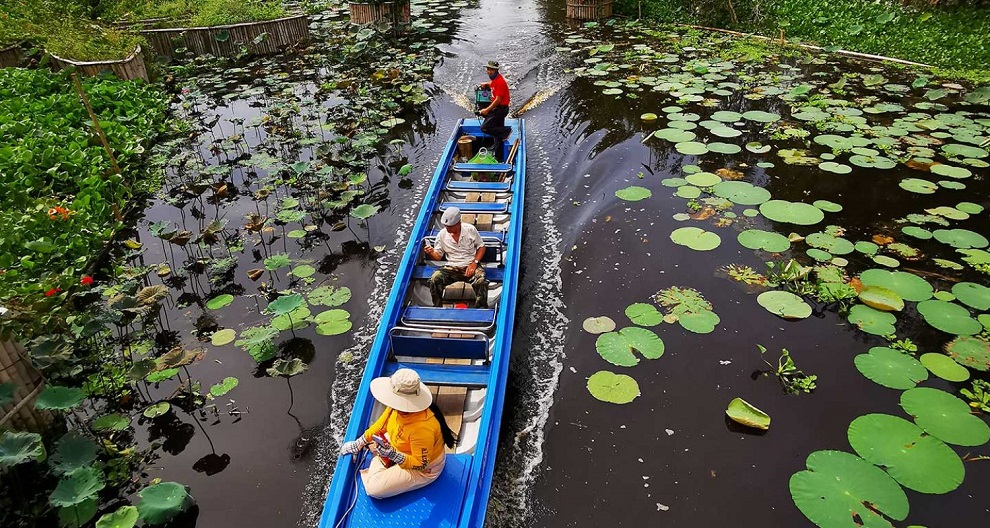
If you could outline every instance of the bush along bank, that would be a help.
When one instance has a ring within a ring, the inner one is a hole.
[[[773,37],[786,36],[826,47],[887,56],[928,64],[938,68],[941,75],[978,82],[990,82],[990,5],[934,7],[929,6],[913,7],[887,1],[873,2],[858,0],[730,0],[703,0],[692,2],[684,0],[620,0],[616,3],[618,12],[630,16],[641,16],[660,21],[700,25],[761,34]]]

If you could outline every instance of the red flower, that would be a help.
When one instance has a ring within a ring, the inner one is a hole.
[[[94,280],[91,276],[87,275],[83,276],[80,280],[80,284],[85,285],[83,286],[88,286],[93,284]]]
[[[45,297],[50,297],[55,295],[61,291],[61,287],[55,287],[45,292]]]
[[[67,220],[70,215],[75,214],[74,212],[66,208],[60,206],[56,206],[48,209],[48,215],[51,220],[61,219],[62,220]]]

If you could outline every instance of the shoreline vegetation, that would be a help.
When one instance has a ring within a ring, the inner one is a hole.
[[[689,24],[736,31],[777,38],[783,34],[785,38],[824,47],[886,56],[931,65],[939,76],[978,83],[990,83],[990,2],[980,0],[940,2],[937,7],[921,0],[902,3],[885,0],[878,2],[859,0],[703,0],[691,2],[684,0],[617,0],[616,13],[667,23]]]

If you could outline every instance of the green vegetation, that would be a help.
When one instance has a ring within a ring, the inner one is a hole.
[[[168,25],[205,26],[225,25],[276,19],[287,15],[287,11],[280,1],[276,0],[167,0],[154,2],[147,0],[106,0],[101,2],[98,14],[102,19],[110,21],[128,20],[133,21],[162,18],[168,20]]]
[[[890,56],[937,66],[946,76],[956,76],[979,82],[990,80],[990,49],[986,40],[990,30],[990,8],[969,6],[935,7],[924,5],[915,8],[891,1],[873,2],[862,0],[738,0],[728,1],[646,0],[640,4],[633,0],[618,0],[617,12],[636,17],[641,6],[642,16],[663,22],[694,24],[756,33],[774,37],[784,35],[824,46],[834,46],[853,51]]]
[[[797,368],[787,349],[783,349],[775,365],[763,357],[763,361],[771,368],[768,372],[776,376],[779,380],[784,391],[789,394],[808,393],[812,392],[816,387],[817,375],[807,375]],[[765,356],[767,349],[761,345],[757,344],[757,348],[760,349],[761,357]]]
[[[46,26],[33,26],[39,31],[35,34],[44,44],[45,49],[54,55],[78,61],[96,61],[119,60],[130,56],[144,40],[134,33],[104,27],[79,20],[58,20]]]

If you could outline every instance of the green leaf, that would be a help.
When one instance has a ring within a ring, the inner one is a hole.
[[[140,518],[149,524],[162,524],[173,518],[193,505],[193,500],[185,486],[174,482],[163,482],[142,489],[139,493],[140,499],[137,508]]]
[[[779,253],[790,249],[790,242],[788,238],[780,234],[756,229],[747,229],[739,233],[737,238],[740,245],[749,249],[756,250],[761,250],[773,253]]]
[[[695,227],[683,227],[675,230],[671,233],[670,238],[673,242],[690,248],[697,251],[708,251],[717,248],[721,242],[721,238],[715,233],[711,232]]]
[[[136,524],[139,518],[138,510],[135,506],[126,505],[111,513],[105,514],[96,522],[96,528],[133,528]]]
[[[250,327],[241,332],[240,338],[235,343],[235,345],[244,349],[249,353],[256,362],[261,362],[269,360],[275,356],[277,349],[274,343],[274,338],[278,336],[279,330],[269,326],[258,326],[254,327]]]
[[[918,387],[906,391],[901,395],[900,402],[905,411],[915,419],[915,423],[929,434],[947,443],[964,446],[981,446],[990,440],[990,426],[980,418],[971,414],[969,405],[964,401],[944,391],[932,388]]]
[[[285,315],[303,306],[305,302],[301,294],[291,294],[287,295],[283,295],[274,301],[268,304],[266,311],[277,316]]]
[[[610,318],[606,316],[600,316],[596,317],[592,317],[585,319],[582,325],[584,330],[592,334],[600,334],[613,331],[616,326],[615,322]]]
[[[88,467],[96,460],[99,450],[99,446],[89,438],[70,432],[60,439],[50,462],[53,468],[57,474],[71,474],[78,470]]]
[[[653,305],[644,303],[635,303],[625,308],[625,315],[635,324],[642,326],[655,326],[659,324],[663,321],[663,315]]]
[[[214,37],[215,40],[222,43],[228,41],[230,38],[230,32],[226,29],[222,29],[215,34]]]
[[[970,376],[969,371],[951,358],[945,355],[938,353],[926,353],[919,357],[920,361],[927,369],[940,378],[954,382],[960,382],[968,380]]]
[[[169,402],[162,401],[149,406],[143,411],[143,415],[147,418],[153,419],[163,415],[169,412],[171,408]]]
[[[976,310],[983,311],[990,310],[990,288],[979,284],[968,282],[962,282],[954,285],[951,290],[953,295],[962,303]]]
[[[592,396],[599,400],[610,403],[619,404],[623,404],[630,403],[641,394],[638,384],[635,379],[629,376],[621,374],[616,374],[605,370],[594,373],[588,380],[587,387]]]
[[[926,322],[933,327],[950,334],[959,335],[975,335],[983,330],[982,324],[972,317],[967,309],[956,304],[940,300],[928,300],[919,303],[917,307],[918,313],[922,315]]]
[[[892,526],[888,519],[900,521],[907,517],[909,510],[908,499],[899,485],[884,471],[854,455],[839,451],[816,451],[809,455],[806,462],[807,470],[796,473],[790,478],[789,487],[794,503],[804,515],[816,525],[823,528],[888,528]]]
[[[865,286],[858,294],[859,300],[872,308],[883,311],[901,311],[904,307],[904,301],[892,290],[878,286]]]
[[[960,336],[945,345],[945,350],[958,364],[981,371],[990,371],[990,341],[983,337],[977,336]],[[984,313],[981,317],[981,321],[985,322],[990,321],[990,316]]]
[[[210,387],[210,394],[214,397],[219,397],[226,394],[238,385],[239,381],[236,377],[227,377]]]
[[[234,341],[236,337],[236,331],[233,329],[228,328],[228,329],[217,330],[211,337],[211,343],[215,346],[223,346]]]
[[[867,354],[857,355],[854,359],[855,366],[865,377],[885,387],[901,390],[911,389],[919,383],[928,379],[928,371],[921,362],[911,356],[894,349],[885,347],[872,347]]]
[[[291,263],[289,256],[285,254],[275,254],[270,257],[265,259],[264,262],[265,268],[270,271],[273,271],[285,267],[289,266]]]
[[[785,291],[769,291],[760,294],[757,299],[758,303],[771,313],[785,319],[804,319],[811,315],[813,309],[802,298],[792,293]]]
[[[882,414],[870,414],[856,418],[850,425],[847,434],[851,446],[864,459],[885,468],[888,474],[903,486],[922,493],[941,494],[954,490],[962,483],[965,471],[962,462],[956,453],[939,439],[926,435],[921,428],[901,418]]]
[[[304,278],[312,276],[316,271],[314,267],[310,265],[303,264],[296,267],[292,270],[292,274],[297,277]]]
[[[932,297],[934,290],[926,280],[910,273],[904,272],[895,272],[879,269],[870,269],[860,274],[860,279],[864,286],[875,286],[885,288],[892,291],[904,300],[918,302],[927,300]]]
[[[616,191],[615,194],[618,198],[628,201],[639,201],[651,197],[652,193],[649,189],[638,186],[632,186]]]
[[[234,300],[234,296],[229,294],[221,294],[211,299],[206,303],[206,307],[211,310],[215,310],[220,309],[227,306]]]
[[[352,217],[363,220],[371,217],[379,212],[379,208],[377,205],[365,204],[361,204],[351,210],[349,214]]]
[[[790,202],[782,200],[770,200],[761,204],[759,208],[761,214],[767,218],[775,221],[800,225],[814,225],[824,219],[824,214],[822,210],[812,205],[798,202]]]
[[[634,327],[628,327],[615,332],[602,333],[596,340],[596,350],[606,361],[619,366],[634,366],[640,361],[633,352],[637,351],[644,357],[648,359],[657,359],[664,354],[664,342],[653,332],[644,328]]]
[[[66,507],[78,504],[96,495],[105,485],[102,474],[97,468],[87,467],[78,470],[60,480],[58,484],[49,497],[50,504],[57,507]]]
[[[0,407],[4,406],[14,401],[14,397],[17,386],[14,382],[8,382],[6,383],[0,383]]]
[[[64,410],[73,408],[79,405],[85,398],[85,394],[82,389],[48,385],[38,397],[35,403],[36,409],[43,409]]]
[[[767,414],[741,398],[737,397],[730,401],[725,412],[735,422],[746,426],[764,430],[768,430],[771,420]]]
[[[291,377],[303,373],[308,369],[308,365],[298,358],[293,358],[289,361],[282,359],[277,359],[266,371],[270,376],[277,377]]]
[[[120,431],[126,429],[130,424],[129,418],[120,414],[114,413],[95,418],[92,423],[93,429],[99,431]]]
[[[73,506],[63,507],[58,509],[59,525],[64,528],[78,528],[83,526],[96,515],[98,508],[98,498],[93,497]]]
[[[147,375],[145,379],[147,381],[150,383],[159,383],[166,380],[170,379],[175,376],[178,372],[179,368],[170,368],[157,371],[153,372]]]
[[[889,313],[876,310],[865,305],[855,305],[850,310],[847,318],[850,323],[855,325],[861,330],[870,334],[883,336],[893,334],[897,331],[894,326],[897,317]]]
[[[45,460],[46,456],[46,451],[40,435],[36,433],[24,432],[5,431],[0,438],[0,466],[11,466],[23,463],[33,459],[40,462]]]
[[[351,297],[351,290],[346,287],[337,288],[332,286],[320,286],[308,294],[308,299],[311,304],[332,307],[339,306],[347,302]]]

